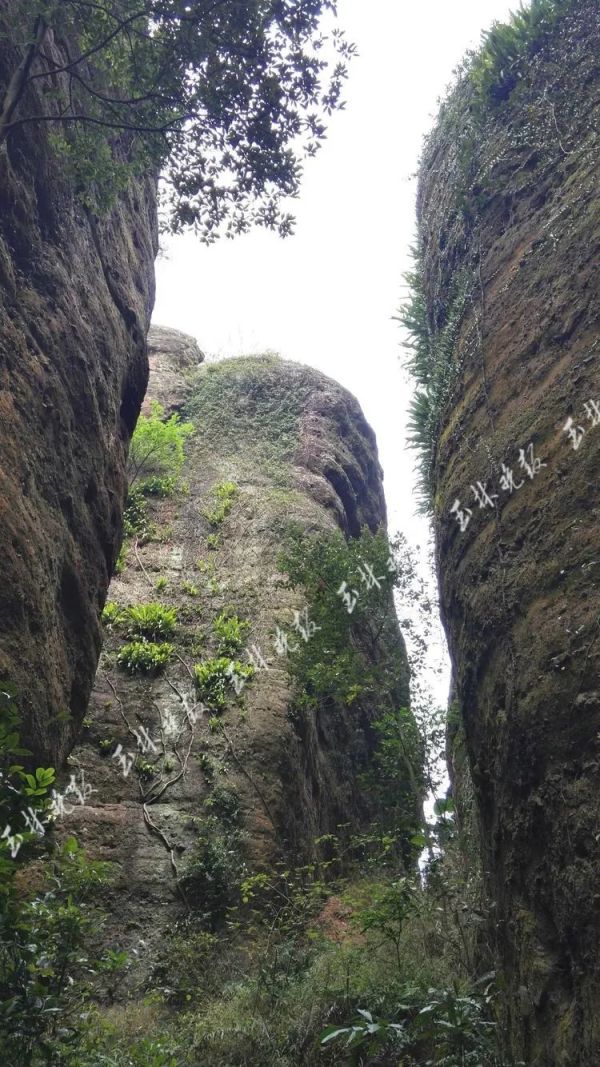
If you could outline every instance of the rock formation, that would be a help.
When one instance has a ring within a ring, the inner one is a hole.
[[[598,459],[600,449],[598,151],[598,8],[594,0],[577,0],[534,42],[522,64],[506,68],[495,98],[482,109],[472,81],[464,78],[445,106],[423,157],[418,204],[423,287],[430,338],[444,364],[446,390],[439,408],[431,473],[443,620],[448,636],[479,821],[484,870],[491,897],[490,930],[506,992],[502,1033],[509,1053],[533,1066],[591,1064],[600,1061],[600,950],[598,797],[600,789],[600,596]]]
[[[150,180],[136,183],[107,217],[98,218],[76,198],[48,138],[49,124],[17,126],[0,148],[0,541],[2,545],[0,593],[0,676],[15,686],[24,720],[23,737],[40,758],[51,761],[65,757],[87,705],[101,643],[99,616],[117,552],[125,490],[124,461],[147,381],[146,336],[154,295],[153,263],[157,248],[154,186]],[[19,55],[7,40],[0,40],[0,88],[6,86]],[[30,102],[38,114],[50,114],[51,98],[30,87]],[[64,54],[57,42],[48,42],[58,62]]]
[[[341,529],[347,537],[385,528],[386,510],[374,435],[352,395],[317,371],[271,356],[240,358],[197,368],[203,357],[191,339],[172,330],[150,330],[150,378],[148,398],[191,419],[196,431],[186,444],[185,492],[150,499],[150,521],[127,541],[124,567],[111,583],[106,641],[84,730],[70,760],[70,771],[96,791],[64,821],[64,832],[74,833],[92,856],[116,861],[119,877],[107,905],[112,917],[106,933],[131,951],[142,937],[147,965],[156,964],[169,925],[184,913],[195,886],[183,876],[200,843],[212,876],[199,887],[195,907],[208,907],[208,922],[221,920],[242,871],[272,870],[279,859],[296,864],[316,858],[315,838],[351,823],[352,833],[367,825],[373,813],[360,783],[374,745],[373,721],[381,717],[390,699],[394,707],[408,706],[408,666],[390,592],[379,633],[365,649],[366,662],[378,665],[378,690],[337,700],[302,701],[294,691],[288,665],[292,649],[315,639],[310,605],[300,589],[292,588],[278,560],[290,520],[308,537]],[[116,610],[156,601],[178,613],[167,670],[155,675],[129,675],[117,659],[126,637]],[[236,661],[256,666],[254,676],[234,689],[228,684],[224,708],[202,699],[194,680],[196,666],[224,654],[216,645],[214,621],[228,611],[245,624],[244,648],[228,652]],[[219,487],[233,487],[228,515],[214,514]],[[417,826],[420,800],[417,788],[409,802]],[[232,865],[226,880],[215,853]],[[122,760],[136,756],[130,771]]]

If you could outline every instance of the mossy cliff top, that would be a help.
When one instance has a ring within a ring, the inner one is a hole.
[[[254,479],[284,488],[305,490],[332,511],[344,532],[356,536],[364,524],[374,531],[387,520],[381,468],[378,460],[375,436],[354,397],[338,383],[312,368],[267,354],[226,360],[204,366],[189,381],[190,394],[185,405],[186,414],[197,426],[197,444],[202,447],[218,442],[218,454],[252,470]]]

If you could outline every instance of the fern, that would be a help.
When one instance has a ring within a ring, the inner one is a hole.
[[[410,291],[407,301],[395,317],[406,330],[407,338],[402,344],[406,351],[405,366],[415,381],[416,389],[410,405],[407,443],[418,452],[418,478],[419,510],[428,514],[432,511],[433,489],[433,459],[440,426],[441,414],[458,374],[459,365],[455,357],[455,349],[469,295],[469,284],[466,272],[460,272],[456,277],[443,328],[436,333],[430,328],[425,295],[425,282],[420,252],[414,246],[411,250],[415,263],[415,269],[405,275]]]
[[[530,6],[520,8],[511,15],[507,23],[494,23],[491,28],[483,33],[481,48],[474,58],[469,74],[480,109],[484,110],[490,104],[507,98],[524,72],[528,60],[540,46],[544,37],[573,5],[574,0],[532,0]]]

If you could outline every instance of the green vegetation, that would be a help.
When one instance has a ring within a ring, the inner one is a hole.
[[[232,694],[232,689],[239,687],[255,674],[255,669],[251,664],[247,665],[224,656],[220,656],[195,665],[193,670],[195,682],[199,697],[207,702],[213,710],[220,711],[225,707],[228,699]]]
[[[123,532],[125,537],[136,537],[140,543],[152,540],[156,532],[155,526],[150,519],[147,501],[142,484],[130,485],[123,514]]]
[[[119,606],[116,602],[108,601],[105,605],[101,616],[103,624],[108,628],[112,628],[116,626],[122,621],[123,615],[123,608]]]
[[[323,16],[333,10],[328,0],[294,0],[266,7],[258,0],[222,0],[216,5],[174,3],[163,0],[108,0],[84,5],[78,0],[24,0],[15,12],[7,7],[0,22],[0,34],[9,39],[15,67],[6,71],[6,89],[0,101],[0,143],[22,124],[50,125],[53,148],[84,204],[97,214],[108,210],[134,176],[163,173],[165,181],[162,224],[174,232],[190,227],[208,243],[224,232],[231,237],[256,224],[288,234],[294,221],[281,204],[298,193],[303,158],[314,155],[326,135],[326,117],[341,106],[341,92],[353,47],[336,27],[327,36],[329,51],[324,53]],[[57,79],[47,56],[49,40],[69,42],[68,52],[58,58],[66,77]],[[30,90],[31,79],[41,79],[42,93],[52,93],[55,109],[41,115]]]
[[[183,581],[181,586],[184,593],[193,598],[197,597],[200,591],[198,587],[193,583],[189,581]]]
[[[468,76],[481,107],[497,104],[507,99],[527,70],[531,57],[542,45],[547,35],[555,25],[573,6],[573,0],[532,0],[527,6],[521,5],[517,11],[513,12],[506,23],[495,22],[491,28],[482,34],[483,41],[480,50],[472,56],[468,68]]]
[[[213,622],[213,631],[218,640],[218,651],[221,656],[232,656],[241,651],[251,627],[249,623],[240,619],[233,613],[222,612]]]
[[[46,859],[42,879],[38,875],[36,890],[13,900],[9,911],[4,914],[2,943],[0,949],[0,1016],[2,1020],[0,1047],[3,1061],[38,1067],[51,1063],[76,1063],[82,1013],[92,991],[101,994],[104,976],[126,966],[125,954],[96,956],[92,947],[102,922],[102,916],[94,908],[92,902],[99,889],[110,881],[111,864],[88,861],[74,839],[70,838]]]
[[[31,754],[19,742],[20,718],[13,688],[7,683],[0,684],[0,821],[3,831],[0,841],[0,905],[2,935],[0,939],[0,1054],[2,1062],[38,1067],[52,1063],[75,1063],[71,1056],[80,1036],[82,1011],[93,987],[102,996],[103,974],[110,970],[107,955],[97,959],[90,947],[102,920],[90,904],[96,891],[109,880],[110,863],[89,863],[72,837],[59,848],[51,843],[51,821],[56,817],[49,791],[55,780],[54,768],[38,768],[29,773],[18,760]],[[24,870],[33,859],[38,862]]]
[[[226,826],[234,826],[238,824],[240,816],[240,802],[239,795],[232,789],[222,786],[216,786],[205,801],[204,806],[222,822]]]
[[[14,686],[7,682],[0,682],[0,834],[0,900],[3,906],[10,907],[14,900],[15,887],[14,878],[17,867],[14,860],[31,854],[33,842],[39,843],[38,830],[33,831],[32,826],[42,825],[49,812],[50,803],[48,792],[55,779],[55,769],[39,767],[29,773],[21,762],[22,757],[26,758],[32,754],[21,745],[19,730],[20,719]]]
[[[341,842],[330,837],[331,859],[321,863],[249,873],[241,856],[242,840],[213,815],[200,821],[198,842],[179,878],[193,913],[175,928],[164,945],[153,980],[171,1011],[161,1010],[144,1028],[149,1048],[168,1048],[178,1067],[233,1067],[258,1063],[263,1067],[336,1067],[343,1064],[415,1067],[503,1067],[494,1047],[493,975],[480,971],[475,981],[469,978],[468,944],[476,934],[476,922],[465,925],[465,899],[441,859],[427,869],[425,887],[417,877],[399,877],[381,838],[382,869],[362,869],[362,841],[355,841],[353,866],[345,877],[330,877],[339,866]],[[98,1048],[129,1051],[135,1042],[116,1041],[114,1030],[95,1024]],[[129,1007],[122,1007],[121,1030],[127,1027]]]
[[[292,587],[301,589],[306,595],[307,607],[298,617],[296,629],[290,631],[290,638],[297,648],[289,660],[297,691],[296,700],[305,706],[324,706],[330,700],[348,706],[360,696],[369,699],[381,696],[381,667],[375,673],[366,653],[372,651],[372,644],[383,633],[390,618],[390,594],[396,581],[395,572],[387,567],[392,551],[384,530],[373,535],[366,527],[358,538],[347,540],[339,530],[311,537],[305,534],[302,528],[290,525],[279,563],[280,570],[287,574]],[[389,688],[399,687],[406,693],[406,681],[397,667],[390,662]],[[349,597],[350,612],[341,592],[342,586]]]
[[[214,561],[200,558],[195,563],[196,568],[200,573],[208,575],[209,577],[214,576],[215,572],[215,566]]]
[[[214,506],[205,512],[205,516],[211,526],[219,527],[229,514],[233,505],[233,502],[239,491],[238,487],[234,482],[226,481],[228,482],[218,483],[213,487],[212,492],[214,499]]]
[[[0,1049],[8,1062],[36,1067],[115,1067],[125,1063],[141,1067],[232,1067],[258,1063],[263,1067],[332,1067],[345,1064],[415,1067],[502,1067],[494,1048],[493,976],[473,964],[473,946],[480,935],[478,919],[482,906],[463,879],[452,816],[446,815],[445,856],[438,856],[426,867],[424,885],[415,873],[399,873],[392,833],[382,830],[348,839],[329,834],[314,842],[321,859],[303,866],[277,864],[271,870],[250,871],[245,860],[238,793],[216,783],[205,801],[206,816],[196,819],[197,840],[179,864],[178,885],[191,911],[162,941],[150,982],[152,997],[108,1007],[130,963],[117,946],[98,957],[91,948],[103,918],[93,908],[93,895],[108,881],[109,865],[88,863],[73,840],[47,862],[45,885],[24,896],[11,890],[0,950]],[[394,782],[397,730],[389,718],[376,725],[375,774]],[[46,806],[49,780],[16,774],[23,798],[2,788],[2,804]],[[0,737],[0,748],[14,756],[19,750],[12,717]],[[143,760],[137,770],[142,777],[153,777],[157,767]],[[17,864],[2,859],[0,867],[6,897],[5,864],[12,873]],[[208,781],[214,779],[215,763],[204,753]],[[478,956],[484,963],[485,947],[479,943]]]
[[[194,421],[199,440],[206,443],[218,439],[220,456],[234,456],[236,465],[248,461],[253,471],[264,470],[270,486],[290,487],[290,461],[298,444],[300,418],[306,398],[314,389],[314,370],[298,365],[286,366],[282,375],[282,361],[277,355],[262,355],[225,360],[202,367],[195,376],[192,395],[186,407],[186,415]],[[227,406],[222,404],[224,393],[228,398]]]
[[[128,546],[125,542],[121,547],[117,558],[115,562],[114,574],[118,576],[124,571],[128,553]]]
[[[223,923],[228,909],[238,898],[240,884],[246,872],[246,868],[240,852],[241,833],[235,829],[234,820],[229,818],[225,827],[214,812],[202,820],[198,820],[198,838],[191,852],[187,855],[180,871],[179,882],[188,903],[202,918],[209,930],[215,930]]]
[[[308,537],[302,530],[291,526],[279,563],[293,587],[303,590],[308,604],[288,634],[293,641],[286,662],[294,684],[291,714],[301,724],[306,717],[322,714],[330,721],[339,721],[341,732],[359,731],[354,742],[346,743],[347,777],[358,779],[370,811],[376,833],[393,831],[397,858],[410,870],[424,842],[419,804],[425,788],[423,765],[423,739],[409,709],[407,669],[397,655],[397,638],[392,605],[392,589],[397,586],[406,589],[405,560],[398,565],[385,531],[374,534],[365,528],[359,537],[347,541],[339,530]],[[370,721],[374,750],[370,752],[358,725],[363,715]],[[342,589],[351,597],[345,601]],[[377,720],[371,709],[378,708]]]
[[[162,576],[157,579],[155,584],[155,588],[156,592],[162,592],[166,587],[168,583],[166,577]]]
[[[135,640],[124,645],[120,650],[117,656],[117,662],[131,674],[140,673],[157,673],[163,669],[174,651],[174,646],[169,643],[159,643],[143,640]]]
[[[120,621],[124,624],[127,636],[132,638],[145,639],[149,641],[155,641],[161,638],[170,637],[175,631],[177,620],[177,609],[165,607],[157,603],[147,603],[129,607],[124,611]]]
[[[174,491],[184,463],[184,450],[185,440],[195,431],[191,423],[183,423],[179,415],[173,414],[166,420],[164,416],[164,408],[156,401],[151,401],[149,416],[140,415],[131,442],[128,463],[128,472],[130,487],[139,482],[141,492],[147,495],[162,495]]]
[[[467,271],[455,276],[453,292],[448,298],[445,325],[436,332],[431,329],[428,319],[422,260],[418,251],[413,248],[414,270],[405,276],[410,290],[410,295],[396,317],[407,332],[407,339],[403,344],[408,353],[405,363],[417,386],[409,407],[408,444],[417,450],[419,459],[419,479],[420,505],[422,512],[432,512],[433,490],[433,468],[436,444],[442,424],[444,408],[458,379],[460,366],[456,358],[456,345],[465,313],[470,301],[470,284]]]

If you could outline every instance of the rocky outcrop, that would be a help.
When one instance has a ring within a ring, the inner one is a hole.
[[[178,611],[173,652],[163,675],[130,677],[116,659],[125,639],[117,623],[109,626],[85,729],[70,759],[70,771],[96,790],[63,821],[93,856],[115,861],[119,877],[107,904],[112,917],[106,935],[155,965],[171,924],[192,907],[223,912],[243,872],[272,871],[279,860],[296,865],[316,858],[315,838],[349,824],[355,833],[373,816],[360,784],[374,745],[373,721],[382,715],[385,694],[393,696],[393,707],[408,705],[408,666],[390,595],[384,627],[369,652],[381,665],[379,696],[311,705],[295,698],[283,634],[293,646],[311,638],[310,608],[300,589],[293,589],[279,563],[283,535],[292,520],[308,537],[341,529],[347,535],[385,527],[386,512],[374,435],[353,396],[317,371],[270,356],[228,360],[196,369],[202,356],[189,337],[153,328],[149,338],[151,372],[148,397],[192,420],[196,432],[186,445],[185,492],[151,499],[151,532],[129,540],[124,568],[111,584],[110,601],[122,608],[155,601]],[[233,657],[257,669],[237,695],[229,685],[225,709],[215,712],[194,686],[194,667],[217,656],[213,623],[221,613],[230,611],[247,624],[244,647]],[[183,875],[202,841],[202,884],[194,902]],[[215,521],[215,487],[234,485],[230,514]],[[306,638],[294,627],[295,611],[304,620]],[[136,757],[129,773],[120,756]],[[140,743],[142,728],[155,744]],[[228,863],[226,882],[219,882]]]
[[[600,1061],[600,951],[598,797],[600,785],[600,565],[598,558],[600,411],[598,304],[598,14],[595,2],[576,0],[531,49],[527,60],[482,114],[467,77],[446,105],[425,153],[419,191],[420,240],[429,331],[435,344],[454,315],[446,398],[439,412],[432,474],[442,614],[448,636],[482,838],[484,870],[492,900],[490,928],[506,993],[502,1033],[510,1054],[530,1065],[588,1065]]]
[[[124,466],[129,441],[147,383],[146,336],[154,295],[153,262],[157,249],[154,182],[138,181],[107,216],[99,219],[77,199],[49,142],[50,124],[17,126],[0,148],[0,612],[0,677],[14,684],[24,718],[23,737],[41,760],[56,761],[68,752],[87,705],[101,644],[99,618],[118,549],[125,489]],[[0,92],[7,83],[20,56],[7,39],[0,39]],[[37,114],[50,114],[52,97],[31,88],[29,103]],[[48,42],[59,59],[62,53],[58,42]]]

